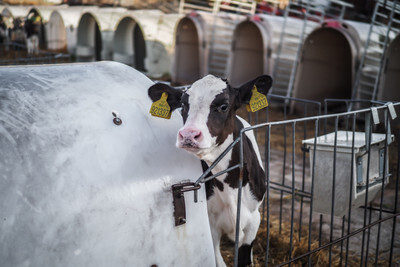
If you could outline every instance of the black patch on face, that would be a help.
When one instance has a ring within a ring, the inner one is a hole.
[[[254,195],[256,200],[260,201],[263,199],[266,189],[265,177],[265,173],[259,164],[257,156],[255,152],[252,144],[245,134],[243,136],[243,152],[245,168],[243,171],[243,187],[250,183],[250,190]],[[228,175],[223,181],[233,188],[238,188],[239,184],[240,170],[237,168],[228,173]],[[232,157],[229,163],[228,168],[240,163],[240,144],[238,143],[232,150]],[[239,137],[240,131],[243,127],[242,123],[235,117],[236,121],[235,126],[235,130],[233,133],[235,139]]]
[[[205,183],[206,189],[206,199],[208,200],[214,193],[214,188],[216,187],[219,189],[217,190],[223,191],[224,187],[223,183],[218,180],[214,178]],[[209,167],[204,161],[201,161],[203,172],[205,172]],[[210,172],[206,177],[206,178],[211,176],[212,174],[212,172]]]
[[[210,106],[210,112],[208,116],[207,125],[210,132],[211,136],[217,137],[217,145],[221,145],[232,132],[233,132],[234,128],[235,115],[234,102],[235,98],[232,93],[230,89],[225,89],[223,93],[218,94],[213,101]]]
[[[181,113],[183,120],[183,121],[185,125],[188,116],[189,108],[190,110],[189,101],[189,95],[185,93],[182,95],[181,102],[181,107],[182,105]]]
[[[238,262],[238,266],[240,267],[244,267],[251,266],[252,262],[251,255],[252,248],[254,241],[249,245],[247,244],[243,244],[239,249]]]

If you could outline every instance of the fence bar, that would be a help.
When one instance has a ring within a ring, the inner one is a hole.
[[[241,137],[239,137],[231,143],[225,150],[211,165],[196,181],[194,185],[198,185],[200,183],[205,181],[205,178],[219,162],[226,154],[230,152],[230,151],[237,143],[241,141]],[[211,179],[210,177],[214,178],[218,176],[215,175],[214,175],[207,177],[207,180]],[[221,173],[222,175],[222,172]]]
[[[238,254],[239,248],[238,246],[239,242],[240,222],[241,201],[242,192],[243,172],[243,166],[240,170],[240,177],[238,187],[238,196],[237,205],[236,224],[235,240],[234,257],[234,266],[237,267],[238,265]]]
[[[302,165],[302,185],[301,190],[304,191],[305,189],[305,178],[306,158],[306,151],[303,150]],[[303,202],[303,198],[304,197],[300,196],[300,206],[299,225],[299,235],[298,237],[300,242],[301,238],[302,228]],[[305,140],[307,137],[307,121],[304,121],[303,139]],[[307,106],[308,105],[304,104],[304,109],[305,117],[307,114]]]
[[[323,220],[323,216],[324,215],[320,214],[319,223],[319,239],[318,237],[319,242],[319,246],[323,245],[322,244],[322,230]]]
[[[384,190],[385,186],[384,185],[387,175],[386,177],[386,165],[387,155],[388,137],[388,132],[390,128],[389,123],[389,118],[388,109],[384,109],[385,127],[385,138],[384,155],[384,159],[382,179],[381,195],[380,199],[379,218],[380,220],[382,217],[383,202]],[[375,266],[377,266],[379,250],[380,242],[380,240],[381,224],[378,224],[377,242],[375,254]]]
[[[267,233],[266,240],[267,244],[266,245],[266,250],[265,265],[266,267],[268,266],[269,254],[269,248],[270,242],[269,244],[270,234],[270,208],[269,210],[270,204],[270,168],[269,170],[270,162],[270,141],[269,137],[271,133],[271,127],[267,125],[267,132],[266,139],[268,135],[268,140],[266,140],[267,147],[266,152],[267,157],[266,158],[266,163],[268,167],[266,168],[267,186],[266,198],[267,202],[267,226],[266,224],[267,229]]]
[[[267,173],[268,171],[269,173],[269,166],[270,158],[268,147],[269,149],[269,139],[270,135],[268,130],[270,126],[266,126],[268,127],[265,127],[265,137],[264,142],[267,147],[264,152],[264,156],[265,160],[264,169],[266,171],[266,183],[269,183],[268,177],[270,176]],[[265,198],[264,198],[262,210],[264,211],[262,213],[261,224],[264,224],[265,212]],[[268,108],[266,108],[265,111],[265,119],[267,123],[268,121]],[[269,185],[266,186],[269,188]]]
[[[396,190],[395,191],[394,212],[397,213],[398,193],[399,187],[400,171],[400,143],[398,140],[397,151],[397,168],[396,187],[395,185]],[[389,257],[389,266],[392,266],[393,252],[394,243],[394,239],[396,231],[396,217],[393,218],[392,230],[391,243]],[[400,135],[400,130],[399,128],[398,135],[399,137]]]
[[[366,113],[366,122],[367,128],[366,126],[367,134],[368,138],[365,140],[368,140],[366,144],[368,152],[367,163],[366,187],[365,202],[365,207],[369,206],[368,205],[368,195],[369,189],[370,161],[371,154],[370,151],[372,132],[371,119],[372,121],[371,115],[371,111],[370,111]],[[362,242],[360,260],[361,261],[360,266],[364,265],[363,264],[363,260],[365,241],[365,229],[363,232],[362,238]],[[365,228],[366,224],[367,216],[368,209],[364,209],[364,218],[363,225]],[[368,255],[368,250],[367,253]]]
[[[294,211],[295,199],[295,130],[296,122],[293,122],[292,125],[292,186],[291,213],[290,240],[289,259],[291,259],[292,258],[293,244],[294,222],[294,215],[295,209]]]
[[[304,118],[290,119],[285,120],[281,121],[269,122],[265,123],[261,123],[257,125],[252,126],[242,129],[245,131],[253,130],[259,128],[265,127],[268,125],[272,126],[277,125],[283,125],[288,124],[293,122],[297,122],[295,123],[301,122],[305,120],[313,120],[317,119],[334,118],[349,115],[355,114],[359,114],[363,113],[370,112],[370,109],[361,109],[363,110],[352,111],[340,113],[323,115],[319,116],[312,116]],[[380,106],[374,108],[377,110],[379,110],[387,108],[386,104],[385,106]],[[398,102],[393,104],[393,106],[398,107],[400,107],[400,102]]]
[[[347,234],[350,234],[351,230],[351,218],[352,204],[353,190],[352,190],[354,182],[354,171],[353,173],[354,166],[354,162],[355,161],[351,160],[350,179],[349,206],[348,217]],[[355,138],[356,118],[356,113],[351,116],[353,117],[352,124],[352,148],[356,147],[355,146]],[[347,239],[346,246],[345,266],[347,266],[348,262],[349,241],[351,240]],[[351,155],[351,159],[353,159],[355,155],[354,149],[352,149]]]
[[[240,168],[240,164],[237,164],[233,166],[217,173],[213,175],[206,178],[204,178],[202,182],[204,183],[221,175],[229,172],[235,169]]]
[[[333,230],[334,220],[335,200],[335,195],[336,175],[336,167],[337,147],[337,139],[338,125],[339,117],[335,117],[335,127],[334,148],[333,167],[332,182],[332,186],[331,207],[331,211],[330,230],[330,234],[329,241],[332,242],[333,240]],[[329,250],[329,264],[331,264],[332,256],[332,247],[330,247]]]
[[[286,104],[287,100],[290,100],[290,102],[295,101],[293,102],[298,102],[303,103],[308,105],[309,104],[316,105],[318,108],[318,113],[320,116],[321,112],[321,103],[318,101],[303,99],[292,97],[283,96],[274,94],[269,93],[271,94],[268,94],[268,98],[271,99],[276,99],[283,100]]]
[[[311,194],[312,196],[314,192],[314,188],[315,168],[316,154],[317,148],[316,150],[317,144],[317,138],[319,135],[319,122],[318,118],[315,122],[314,139],[314,145],[312,166],[311,173]],[[311,249],[311,245],[312,229],[313,204],[313,198],[311,198],[310,205],[309,225],[308,242],[308,253]],[[308,263],[309,267],[311,267],[311,253],[308,257]]]
[[[240,138],[240,175],[238,185],[238,196],[237,203],[236,224],[235,240],[234,259],[234,267],[238,266],[239,239],[240,225],[241,202],[242,193],[243,175],[243,171],[246,166],[243,160],[244,156],[243,155],[243,137],[244,131],[242,131],[241,130],[239,140]]]
[[[286,124],[283,125],[283,126],[284,146],[283,164],[282,175],[282,185],[285,186],[285,178],[286,162],[287,149],[286,151],[287,144],[286,141],[287,136],[286,131]],[[279,224],[279,233],[283,232],[282,231],[282,214],[283,196],[283,192],[281,192],[280,197],[280,205]],[[285,104],[284,109],[284,118],[286,121],[287,115],[287,108]]]
[[[368,262],[369,248],[370,243],[371,229],[368,229],[367,232],[366,252],[365,259],[365,265],[366,267],[368,266]],[[368,213],[369,214],[368,223],[368,225],[370,225],[372,221],[372,212],[370,209]]]
[[[281,191],[290,194],[292,193],[292,187],[286,185],[284,186],[278,183],[271,181],[271,189]],[[306,197],[311,199],[312,197],[311,193],[305,191],[295,190],[295,195],[301,196],[302,197]]]
[[[270,128],[271,127],[267,126],[265,132],[265,137],[264,141],[267,147],[264,152],[265,160],[264,170],[266,171],[266,178],[267,188],[269,188],[270,187],[269,182],[269,176],[270,156],[269,150],[270,144],[269,140],[270,136]],[[264,199],[262,209],[262,224],[264,224],[265,212],[265,197]],[[269,117],[268,115],[269,111],[268,113],[269,108],[265,109],[266,113],[266,122],[268,122]],[[269,197],[269,191],[268,189],[267,194]],[[268,236],[268,231],[267,234]],[[269,241],[268,244],[269,246]]]
[[[394,209],[393,211],[391,210],[381,208],[383,209],[381,210],[380,208],[376,208],[371,206],[367,207],[363,206],[360,206],[360,208],[367,209],[371,211],[381,211],[384,213],[393,214],[395,213]]]
[[[340,244],[340,261],[339,265],[342,266],[343,256],[343,241],[341,241]],[[342,218],[342,223],[341,234],[342,238],[344,236],[345,226],[345,214]]]

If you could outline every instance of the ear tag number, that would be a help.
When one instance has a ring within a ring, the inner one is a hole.
[[[150,114],[153,116],[162,118],[166,119],[170,119],[171,117],[171,110],[169,105],[167,102],[168,94],[164,92],[159,100],[155,101],[152,105],[150,110]]]
[[[248,105],[246,105],[248,111],[255,112],[264,108],[268,106],[267,98],[264,94],[260,93],[257,90],[257,86],[256,88],[255,84],[252,90],[252,95]]]

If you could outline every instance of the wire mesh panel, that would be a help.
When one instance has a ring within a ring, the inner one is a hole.
[[[400,261],[399,239],[400,226],[397,218],[400,214],[398,209],[399,175],[399,141],[400,130],[396,125],[400,104],[386,104],[373,103],[370,108],[352,112],[304,117],[300,114],[288,114],[276,105],[266,112],[262,112],[257,115],[258,124],[242,130],[242,135],[248,131],[255,131],[266,171],[267,190],[262,208],[262,223],[253,246],[254,266],[277,266],[304,265],[308,266],[347,265],[390,265]],[[224,256],[228,266],[237,266],[237,244],[226,249]],[[227,150],[242,143],[239,137]],[[311,107],[313,102],[304,104]],[[244,168],[239,164],[236,168]],[[202,182],[203,176],[197,181]],[[237,212],[240,214],[240,204]]]
[[[67,63],[71,62],[71,58],[69,54],[63,53],[50,52],[41,50],[38,54],[28,55],[25,46],[17,43],[4,43],[0,45],[0,65],[23,65],[46,64],[63,63]]]

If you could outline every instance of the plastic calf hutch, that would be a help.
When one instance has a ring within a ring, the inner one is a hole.
[[[175,24],[180,16],[173,14],[167,15],[158,10],[135,10],[133,11],[128,11],[125,16],[121,18],[116,27],[113,38],[113,60],[127,64],[132,66],[138,70],[145,72],[148,76],[156,78],[170,73],[173,50],[173,33]]]
[[[357,32],[355,28],[345,22],[332,21],[328,21],[323,23],[321,27],[318,28],[308,35],[304,43],[301,56],[296,74],[293,92],[293,97],[312,100],[321,101],[327,98],[346,99],[351,98],[351,93],[356,69],[356,65],[359,58],[361,42]]]
[[[92,63],[0,68],[0,96],[1,100],[0,115],[0,208],[1,212],[0,237],[0,257],[2,266],[110,266],[215,266],[204,191],[200,189],[198,203],[193,203],[193,193],[186,193],[186,224],[175,227],[174,211],[171,185],[186,179],[195,180],[202,174],[200,161],[175,148],[176,133],[183,123],[180,114],[173,112],[171,120],[164,120],[153,117],[149,114],[151,103],[147,95],[147,89],[154,83],[139,72],[123,64],[112,62]]]
[[[77,41],[77,31],[80,19],[83,13],[88,12],[86,11],[97,9],[97,7],[70,7],[66,8],[60,8],[53,11],[50,16],[47,25],[47,41],[48,49],[53,50],[67,49],[69,53],[74,54],[76,49]]]
[[[77,33],[77,37],[76,56],[78,61],[97,61],[101,60],[102,42],[102,38],[100,30],[98,23],[95,18],[92,14],[87,12],[87,13],[83,14],[79,22]]]
[[[193,13],[181,19],[177,24],[175,36],[175,49],[173,66],[171,71],[173,83],[180,84],[190,84],[207,74],[208,68],[208,54],[206,34],[204,28],[203,18],[196,13]]]
[[[3,17],[4,22],[5,22],[8,27],[9,28],[13,28],[14,25],[18,22],[22,22],[28,14],[29,10],[30,12],[31,7],[27,6],[7,6],[0,9],[2,9],[1,14]],[[19,28],[18,30],[15,30],[11,32],[10,41],[22,44],[24,44],[26,41],[25,33],[23,28]]]
[[[145,69],[146,48],[143,33],[139,24],[131,17],[127,16],[122,19],[119,23],[114,34],[113,42],[114,42],[113,60],[133,66],[136,70],[144,71]]]
[[[70,54],[76,54],[77,38],[77,32],[80,20],[82,15],[87,12],[93,12],[99,8],[95,6],[68,6],[66,7],[62,6],[52,11],[49,18],[46,26],[47,34],[47,43],[48,49],[53,50],[67,49]]]
[[[9,5],[1,7],[2,11],[1,13],[3,17],[12,18],[12,19],[19,18],[23,18],[27,16],[32,7],[30,6],[16,6]]]
[[[400,78],[400,35],[397,36],[390,44],[386,54],[383,71],[380,82],[380,87],[378,97],[379,100],[392,101],[400,101],[400,94],[399,90]]]
[[[231,51],[229,57],[227,75],[230,82],[233,86],[238,86],[260,75],[270,73],[270,58],[272,39],[271,27],[267,20],[263,20],[254,18],[253,19],[244,21],[238,24],[235,29],[234,32]]]
[[[51,13],[54,9],[55,8],[49,7],[32,7],[27,15],[28,16],[32,14],[36,14],[40,19],[40,23],[38,26],[39,47],[42,49],[47,49],[47,27],[49,18]]]
[[[61,15],[59,11],[53,11],[50,16],[48,25],[47,36],[47,46],[49,50],[59,50],[66,49],[67,47],[67,30],[68,30]]]
[[[243,20],[246,17],[235,14],[224,13],[212,14],[207,12],[197,11],[186,15],[186,16],[178,21],[175,33],[175,50],[171,74],[172,82],[176,84],[190,84],[209,73],[222,77],[226,77],[227,63],[229,56],[229,52],[232,39],[233,31],[237,23]]]
[[[274,16],[262,14],[258,14],[251,17],[245,21],[241,22],[236,25],[232,42],[232,47],[229,56],[227,71],[227,76],[230,82],[235,86],[240,85],[249,80],[262,74],[272,74],[273,70],[273,65],[277,58],[280,38],[284,21],[283,17]],[[286,31],[296,34],[300,33],[302,29],[302,22],[297,19],[287,18],[288,22],[286,26]],[[318,26],[316,23],[308,22],[312,25]],[[282,51],[281,54],[284,55],[287,51]]]
[[[126,9],[122,8],[103,8],[95,10],[94,12],[87,12],[83,14],[79,22],[77,33],[77,43],[76,52],[77,60],[85,62],[90,61],[110,60],[112,59],[114,31],[119,20],[124,16]]]

